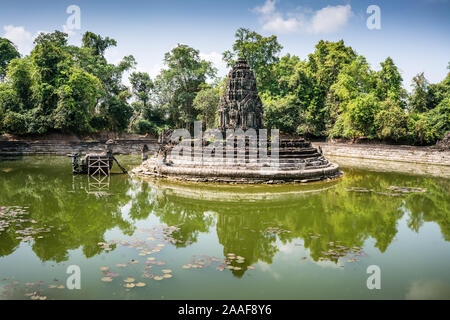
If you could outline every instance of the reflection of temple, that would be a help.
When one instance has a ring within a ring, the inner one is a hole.
[[[254,74],[247,63],[244,59],[239,59],[230,72],[226,84],[226,92],[221,98],[218,109],[219,123],[219,128],[223,130],[230,128],[234,129],[239,128],[245,130],[249,128],[258,129],[262,129],[263,108],[261,100],[258,95],[256,84],[256,79]]]

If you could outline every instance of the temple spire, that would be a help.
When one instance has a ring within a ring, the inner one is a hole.
[[[263,108],[261,100],[258,94],[255,75],[245,59],[239,58],[229,73],[226,83],[226,88],[225,92],[221,98],[218,109],[219,121],[219,128],[223,130],[228,129],[241,129],[246,130],[250,128],[257,129],[263,128]]]

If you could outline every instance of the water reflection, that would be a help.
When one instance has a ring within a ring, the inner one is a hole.
[[[97,244],[104,241],[106,231],[117,228],[125,235],[132,236],[136,230],[136,224],[154,215],[165,225],[180,227],[172,235],[175,247],[180,248],[188,247],[198,241],[200,235],[215,232],[219,242],[223,247],[223,256],[232,253],[245,258],[244,264],[233,261],[231,265],[241,269],[232,271],[236,277],[242,277],[251,265],[261,262],[271,264],[280,249],[280,244],[296,243],[309,250],[310,257],[315,261],[326,260],[336,264],[352,250],[358,254],[368,239],[374,239],[376,248],[381,252],[385,252],[397,234],[397,223],[405,214],[408,218],[408,227],[417,233],[425,221],[438,223],[444,240],[450,241],[450,201],[449,197],[450,181],[445,179],[416,177],[389,173],[372,173],[348,169],[343,179],[326,183],[318,183],[302,186],[242,187],[214,187],[144,181],[122,176],[113,176],[109,181],[90,181],[88,177],[71,177],[69,166],[61,164],[61,160],[55,159],[43,162],[3,162],[0,172],[0,206],[27,206],[37,227],[52,226],[52,231],[32,241],[32,249],[41,261],[61,262],[68,260],[70,251],[81,247],[86,259],[98,255],[104,250]],[[0,257],[11,255],[19,246],[22,240],[17,238],[17,225],[0,232]],[[390,186],[417,187],[427,189],[425,193],[398,193],[390,191]],[[29,221],[19,227],[27,228]]]
[[[31,217],[37,221],[37,226],[52,226],[52,232],[45,234],[42,239],[35,238],[32,248],[35,254],[43,261],[51,261],[60,262],[68,260],[68,251],[82,247],[83,253],[87,258],[97,255],[102,251],[96,243],[104,241],[103,236],[107,230],[117,227],[125,234],[132,235],[135,228],[132,223],[124,220],[121,209],[132,198],[127,192],[130,188],[130,181],[126,179],[114,179],[111,183],[110,190],[114,190],[112,195],[103,200],[90,193],[83,187],[87,182],[87,177],[74,177],[68,174],[62,174],[61,170],[47,170],[31,163],[25,165],[21,162],[20,166],[13,166],[10,171],[1,173],[0,184],[0,205],[5,206],[25,206],[30,208]],[[17,237],[15,228],[10,228],[0,234],[0,257],[12,254],[21,242]]]
[[[216,230],[220,244],[224,247],[223,254],[233,253],[245,257],[246,261],[242,270],[232,272],[237,276],[242,276],[247,266],[262,261],[270,264],[279,249],[278,241],[285,245],[297,239],[303,239],[302,245],[310,251],[310,257],[315,261],[327,260],[336,263],[343,255],[336,254],[336,246],[344,247],[343,252],[352,251],[358,253],[368,238],[375,239],[375,246],[381,252],[385,252],[397,234],[397,223],[406,213],[409,222],[408,227],[417,233],[424,222],[434,222],[438,224],[445,240],[449,239],[450,214],[449,201],[449,180],[427,179],[391,174],[372,174],[351,170],[346,173],[346,177],[327,189],[322,183],[316,185],[321,191],[314,194],[309,185],[306,193],[299,193],[286,200],[286,192],[282,192],[279,199],[272,198],[258,202],[232,201],[216,201],[220,197],[216,188],[213,192],[210,202],[205,190],[202,201],[189,196],[185,186],[170,187],[167,192],[160,191],[155,201],[164,204],[164,209],[159,214],[162,221],[169,224],[174,223],[181,224],[185,228],[201,232],[210,226],[210,220],[206,219],[205,213],[213,211],[216,215]],[[389,192],[390,186],[419,187],[427,189],[427,193],[402,193]],[[168,215],[177,219],[167,219]],[[176,190],[181,190],[178,195]]]

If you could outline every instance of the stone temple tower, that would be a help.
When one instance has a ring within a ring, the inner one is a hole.
[[[226,89],[224,94],[221,98],[218,108],[219,124],[219,129],[223,130],[230,129],[241,129],[246,130],[250,128],[259,129],[263,129],[263,108],[261,100],[258,94],[255,75],[245,59],[238,59],[235,65],[229,73],[226,84]]]

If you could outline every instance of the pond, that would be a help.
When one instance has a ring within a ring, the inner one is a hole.
[[[0,299],[284,299],[450,299],[450,179],[385,172],[373,172],[352,167],[342,167],[345,175],[339,180],[301,185],[267,186],[211,186],[144,180],[126,175],[114,175],[104,180],[72,175],[70,159],[63,157],[25,157],[0,160]],[[368,266],[379,266],[381,289],[368,290]],[[71,275],[71,265],[79,268],[81,289],[70,289],[66,281]],[[138,157],[124,156],[118,160],[130,170],[139,163]]]

